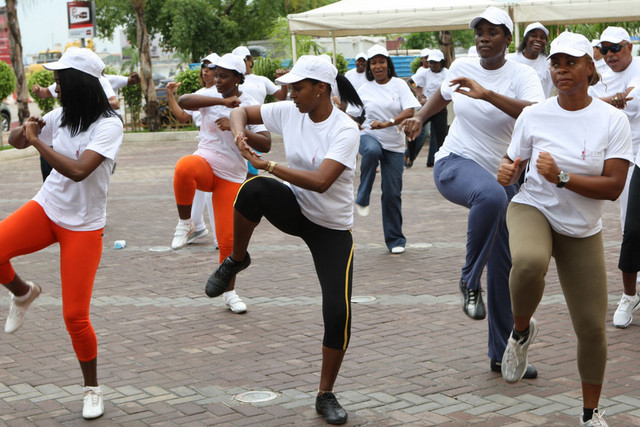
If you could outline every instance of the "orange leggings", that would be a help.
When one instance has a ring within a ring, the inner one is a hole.
[[[14,280],[15,272],[10,262],[13,257],[36,252],[58,241],[60,248],[60,264],[63,312],[63,318],[75,352],[81,362],[91,361],[97,357],[97,339],[89,317],[91,296],[96,272],[101,258],[103,229],[91,231],[74,231],[62,228],[51,221],[37,201],[30,201],[0,222],[0,283],[7,284]]]
[[[173,183],[176,203],[183,206],[188,206],[192,204],[196,189],[202,191],[212,193],[212,203],[215,220],[215,228],[219,249],[219,264],[231,254],[233,242],[233,204],[238,191],[242,184],[228,181],[218,177],[214,174],[210,165],[204,158],[198,155],[188,155],[181,158],[176,164]]]

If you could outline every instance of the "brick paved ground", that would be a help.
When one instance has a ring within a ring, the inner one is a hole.
[[[102,262],[95,283],[92,318],[99,340],[99,375],[106,394],[106,414],[94,425],[265,425],[324,425],[312,406],[318,382],[322,329],[319,290],[309,253],[300,240],[279,233],[267,223],[260,226],[251,245],[253,265],[238,277],[238,291],[250,308],[244,316],[227,311],[220,299],[208,299],[203,292],[205,281],[216,265],[217,255],[210,240],[179,251],[152,251],[169,246],[176,220],[172,186],[173,165],[180,156],[194,151],[195,138],[184,142],[161,141],[125,143],[110,189]],[[581,403],[575,360],[575,340],[553,265],[544,298],[537,314],[541,330],[529,356],[540,372],[540,378],[508,386],[497,373],[490,373],[486,350],[487,322],[469,320],[460,310],[457,283],[465,246],[466,210],[444,200],[436,190],[423,153],[405,174],[404,211],[407,252],[399,256],[389,254],[383,244],[378,183],[374,191],[370,217],[356,219],[354,234],[356,244],[354,296],[373,296],[374,301],[353,304],[353,337],[335,390],[350,415],[349,425],[413,426],[470,424],[492,426],[576,425]],[[14,266],[26,278],[36,280],[44,290],[19,333],[0,336],[0,425],[81,425],[80,372],[62,321],[57,246],[15,260]],[[624,331],[610,325],[622,285],[616,267],[620,239],[616,204],[606,204],[605,239],[610,290],[608,321],[609,362],[601,405],[611,426],[640,425],[640,368],[637,349],[640,342],[640,318]],[[41,184],[37,156],[0,162],[0,219],[33,196]],[[253,389],[277,392],[277,399],[257,404],[240,403],[233,396]],[[282,144],[278,141],[268,158],[283,161]],[[0,319],[5,317],[9,298],[0,296]],[[127,249],[113,249],[114,240],[126,239]]]

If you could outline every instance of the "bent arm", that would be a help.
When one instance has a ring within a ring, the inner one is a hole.
[[[239,105],[240,103],[239,99],[235,96],[227,98],[222,98],[207,96],[192,94],[186,94],[179,97],[178,102],[179,107],[189,110],[196,110],[207,107],[218,105],[223,105],[231,108]]]
[[[565,188],[586,197],[594,199],[615,201],[620,195],[625,185],[627,175],[629,167],[629,163],[626,159],[615,158],[606,160],[605,161],[602,175],[598,176],[589,176],[569,173],[570,179]]]

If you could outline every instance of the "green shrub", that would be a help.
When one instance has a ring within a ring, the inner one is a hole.
[[[340,52],[336,56],[336,64],[334,64],[338,70],[339,74],[345,74],[348,69],[348,63],[344,57]],[[329,52],[323,53],[328,56],[333,59],[333,54]]]
[[[199,77],[200,73],[200,68],[197,69],[184,71],[177,75],[175,79],[176,82],[181,82],[181,85],[177,89],[177,93],[179,96],[184,94],[188,94],[196,92],[201,86]]]
[[[421,64],[421,59],[422,58],[418,57],[411,62],[410,67],[411,70],[414,75],[419,68],[420,68]]]
[[[254,59],[254,65],[252,71],[254,74],[266,77],[273,81],[275,80],[275,76],[276,70],[282,68],[282,66],[280,62],[274,59],[266,57],[262,57]]]
[[[137,130],[137,125],[140,120],[140,116],[142,105],[142,100],[143,96],[140,84],[137,84],[129,86],[124,86],[121,90],[122,96],[124,97],[125,105],[131,116],[133,130]]]
[[[29,75],[27,79],[27,85],[29,92],[35,83],[44,88],[45,88],[54,83],[54,76],[52,71],[46,70],[39,70]],[[32,97],[41,111],[43,115],[51,111],[56,107],[57,99],[52,97],[48,98],[40,98],[32,94]]]
[[[14,92],[16,84],[16,78],[12,68],[8,64],[3,61],[0,61],[0,102],[6,98]]]

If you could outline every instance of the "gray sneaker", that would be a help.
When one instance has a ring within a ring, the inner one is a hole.
[[[41,293],[41,287],[30,281],[25,282],[31,287],[30,291],[26,294],[27,298],[23,301],[17,300],[15,296],[11,292],[11,303],[5,326],[5,333],[12,333],[18,330],[22,325],[27,310],[30,305]]]
[[[509,338],[503,356],[501,364],[501,372],[505,381],[509,383],[514,383],[522,379],[526,371],[528,363],[528,348],[535,338],[538,331],[538,325],[534,318],[531,318],[529,326],[529,334],[526,338],[522,338],[516,341],[512,333]]]
[[[209,230],[206,228],[203,229],[198,231],[194,231],[194,233],[189,236],[187,240],[187,244],[190,244],[197,240],[205,237],[209,235]]]

